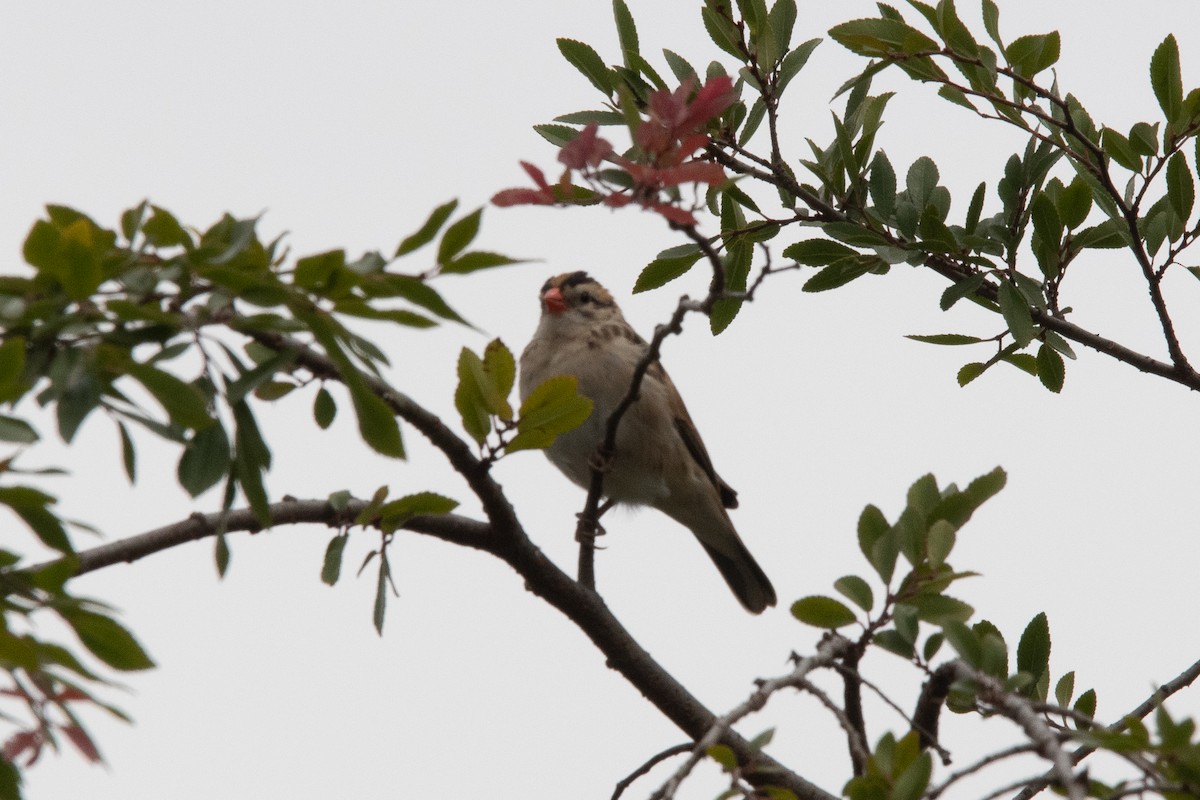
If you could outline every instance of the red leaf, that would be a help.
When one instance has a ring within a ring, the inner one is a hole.
[[[588,167],[596,167],[613,151],[612,145],[604,139],[597,136],[598,127],[596,123],[590,123],[570,142],[562,147],[558,156],[558,160],[571,169],[582,170]]]
[[[28,764],[32,764],[37,757],[44,743],[44,736],[39,730],[17,732],[8,739],[3,748],[3,755],[6,760],[14,761],[27,750],[32,750]]]
[[[545,178],[542,170],[532,163],[524,161],[519,161],[521,166],[540,189],[549,190],[549,185]]]
[[[513,188],[499,191],[490,199],[493,204],[500,207],[505,207],[525,204],[544,205],[553,205],[555,201],[548,191],[525,188]]]
[[[680,121],[679,127],[688,132],[702,128],[711,120],[718,116],[736,101],[736,95],[733,89],[732,79],[726,75],[718,75],[710,78],[700,90],[689,105],[685,118]]]
[[[94,743],[88,734],[81,727],[74,725],[68,725],[61,728],[62,731],[83,755],[85,758],[94,763],[100,763],[102,759]]]
[[[721,166],[710,162],[690,161],[675,167],[659,171],[661,185],[668,186],[694,182],[699,183],[720,184],[725,181],[725,175]]]
[[[56,694],[50,699],[55,702],[60,704],[72,701],[85,700],[89,700],[93,699],[89,695],[75,687],[70,687]]]

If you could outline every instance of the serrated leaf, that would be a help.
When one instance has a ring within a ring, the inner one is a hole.
[[[802,264],[814,266],[826,266],[842,259],[860,255],[857,251],[838,242],[825,239],[808,239],[793,244],[784,249],[782,254],[784,258],[790,259]]]
[[[1061,355],[1055,349],[1043,343],[1039,348],[1036,356],[1037,372],[1039,379],[1048,390],[1055,393],[1061,392],[1065,376],[1065,364]]]
[[[454,199],[443,204],[434,209],[426,220],[418,230],[401,241],[395,252],[394,257],[398,258],[419,248],[430,242],[436,235],[438,231],[457,207],[458,201]]]
[[[619,38],[619,42],[623,52],[637,54],[640,50],[639,40],[634,19],[626,3],[622,0],[613,0],[613,11]],[[625,66],[631,66],[627,57]]]
[[[687,245],[691,252],[684,255],[665,258],[661,255],[645,266],[639,275],[632,290],[634,294],[658,288],[688,272],[701,257],[703,252],[693,245]]]
[[[853,611],[836,599],[819,595],[812,595],[796,601],[791,607],[791,614],[800,621],[811,626],[827,629],[834,629],[855,623],[856,617]]]
[[[574,376],[562,375],[547,380],[534,389],[521,404],[518,421],[518,435],[506,447],[506,452],[548,445],[558,435],[578,427],[592,414],[592,400],[578,393],[578,380]],[[545,445],[537,444],[548,437],[550,441]]]
[[[611,72],[598,54],[591,46],[579,41],[566,38],[557,38],[558,48],[563,57],[582,74],[598,89],[606,96],[611,96],[613,92],[613,80]]]
[[[1035,679],[1048,672],[1051,647],[1051,642],[1047,615],[1043,612],[1035,616],[1030,622],[1022,634],[1017,651],[1017,670],[1031,674]]]
[[[868,186],[871,199],[882,216],[886,219],[892,218],[896,212],[896,202],[897,182],[896,173],[885,153],[881,150],[876,152],[871,163]]]
[[[1191,173],[1184,155],[1180,152],[1176,152],[1168,161],[1166,179],[1169,201],[1172,209],[1180,220],[1185,222],[1190,218],[1195,198],[1195,188]]]
[[[1105,127],[1101,133],[1101,139],[1104,151],[1108,155],[1121,166],[1135,173],[1140,173],[1143,166],[1141,156],[1136,153],[1133,146],[1127,138],[1111,128]]]
[[[823,268],[815,275],[808,279],[802,287],[802,291],[809,292],[820,292],[838,288],[882,266],[886,266],[886,262],[874,255],[857,255],[840,259]]]
[[[1047,34],[1022,36],[1012,41],[1004,50],[1005,56],[1013,68],[1024,77],[1030,78],[1056,63],[1059,57],[1061,46],[1060,36],[1056,30]]]
[[[1036,334],[1036,329],[1034,325],[1028,303],[1016,288],[1010,282],[1004,281],[999,285],[998,296],[1000,309],[1014,341],[1018,347],[1024,347],[1030,343]]]
[[[1173,34],[1168,34],[1153,54],[1150,65],[1150,76],[1152,88],[1168,124],[1176,122],[1182,109],[1184,100],[1178,43]]]
[[[1055,698],[1058,705],[1065,708],[1069,706],[1074,693],[1075,671],[1069,671],[1060,678],[1055,687]]]
[[[869,612],[873,606],[873,593],[869,584],[863,579],[855,575],[846,575],[834,582],[834,588],[853,602],[863,610]]]
[[[503,401],[499,416],[506,421],[512,420],[512,411],[506,399],[512,390],[516,375],[516,363],[512,353],[498,337],[487,344],[484,351],[483,366],[486,374],[490,380],[496,393]]]
[[[1088,689],[1077,699],[1072,710],[1089,717],[1094,717],[1097,704],[1097,695],[1093,689]],[[1075,726],[1080,729],[1090,727],[1086,723],[1074,722]]]

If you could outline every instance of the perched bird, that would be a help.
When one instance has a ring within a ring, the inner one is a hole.
[[[737,507],[736,493],[716,474],[705,447],[678,392],[660,363],[654,362],[645,375],[636,400],[620,420],[614,455],[606,466],[603,482],[604,496],[618,504],[647,505],[660,510],[692,531],[742,604],[755,614],[776,603],[776,591],[737,533],[725,509]],[[544,381],[559,374],[576,376],[580,393],[593,400],[593,412],[581,426],[557,438],[545,454],[574,483],[588,488],[597,449],[604,437],[608,417],[628,392],[635,367],[649,346],[628,324],[609,292],[584,271],[550,277],[540,292],[542,312],[538,328],[520,358],[520,393],[523,400]]]

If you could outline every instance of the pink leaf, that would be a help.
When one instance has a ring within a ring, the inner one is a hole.
[[[529,162],[523,161],[519,161],[521,166],[531,178],[539,188],[545,190],[549,188],[548,184],[541,169]]]
[[[709,79],[696,95],[689,105],[687,115],[680,123],[679,127],[688,132],[703,127],[710,121],[718,116],[736,101],[731,78],[725,75],[718,75]]]
[[[555,201],[548,191],[525,188],[512,188],[499,191],[490,199],[493,204],[500,207],[505,207],[528,204],[539,205],[553,205]]]
[[[588,167],[595,167],[614,150],[610,143],[597,135],[597,123],[590,123],[570,142],[561,148],[558,159],[562,163],[571,169],[582,170]]]
[[[61,730],[83,755],[85,758],[94,763],[98,763],[102,761],[101,755],[89,735],[81,728],[75,725],[63,726]]]

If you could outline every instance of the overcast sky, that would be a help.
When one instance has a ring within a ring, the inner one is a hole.
[[[819,634],[789,618],[787,605],[850,572],[868,576],[853,533],[861,507],[874,502],[893,518],[910,483],[927,471],[959,484],[1002,464],[1011,482],[960,534],[953,565],[984,574],[955,589],[1014,642],[1034,613],[1049,612],[1055,676],[1075,668],[1078,688],[1096,687],[1102,716],[1112,720],[1196,659],[1196,399],[1183,389],[1081,349],[1057,397],[1017,370],[996,369],[963,390],[954,381],[958,367],[985,354],[915,343],[904,333],[996,333],[996,319],[966,305],[939,312],[940,278],[903,267],[824,295],[801,294],[802,273],[777,276],[719,339],[695,318],[663,354],[721,473],[741,494],[734,522],[777,586],[781,606],[757,618],[745,614],[688,533],[655,511],[611,516],[597,575],[604,598],[645,647],[715,711],[737,704],[758,677],[785,672],[789,651],[811,652]],[[337,3],[213,0],[203,3],[8,3],[0,21],[0,250],[18,271],[22,237],[47,201],[72,205],[113,226],[121,210],[149,198],[194,226],[263,212],[263,238],[288,230],[294,252],[390,250],[438,204],[455,196],[470,210],[504,187],[525,184],[518,158],[554,168],[554,152],[529,127],[564,112],[597,107],[596,91],[557,55],[556,35],[589,41],[612,63],[619,58],[609,3]],[[218,582],[208,541],[80,579],[75,590],[114,603],[160,665],[111,695],[137,720],[132,727],[88,715],[109,766],[91,767],[74,753],[48,758],[28,772],[28,797],[38,799],[410,797],[607,797],[618,779],[683,736],[613,671],[576,628],[525,591],[515,573],[493,558],[415,535],[401,535],[392,551],[401,597],[391,603],[383,638],[370,626],[372,580],[346,578],[332,590],[317,580],[329,530],[296,528],[234,538],[231,572]],[[658,251],[681,241],[658,220],[632,210],[487,209],[479,245],[536,262],[437,285],[482,334],[455,325],[432,332],[366,328],[393,358],[392,382],[457,426],[452,400],[455,354],[497,336],[519,351],[537,323],[536,290],[550,273],[586,268],[612,289],[632,323],[647,336],[683,293],[704,291],[701,271],[656,294],[629,296],[635,275]],[[1168,31],[1180,38],[1186,87],[1200,83],[1200,41],[1190,1],[1087,2],[1001,3],[1004,36],[1062,30],[1058,80],[1101,121],[1120,129],[1158,114],[1147,76],[1150,55]],[[440,490],[476,512],[464,486],[408,429],[409,463],[376,458],[357,438],[347,403],[332,429],[317,433],[301,392],[260,412],[277,460],[269,485],[276,496]],[[43,423],[47,444],[24,456],[25,465],[65,464],[73,474],[49,484],[67,514],[118,538],[219,507],[218,491],[191,502],[172,482],[176,452],[145,444],[138,486],[127,486],[113,427],[97,416],[65,451]],[[877,85],[898,90],[877,142],[901,171],[921,154],[937,160],[959,219],[977,182],[994,184],[1021,138],[936,99],[930,90],[891,77]],[[1076,264],[1064,289],[1080,323],[1157,356],[1162,352],[1136,265],[1107,250]],[[520,453],[495,468],[535,541],[568,571],[576,557],[571,533],[584,496],[537,453]],[[774,755],[835,793],[849,770],[834,722],[809,699],[786,697],[740,729],[747,735],[778,725]],[[785,150],[797,159],[832,137],[828,98],[861,64],[827,41],[784,97]],[[666,46],[700,65],[721,56],[701,28],[697,4],[629,0],[649,58]],[[821,36],[835,22],[875,13],[873,3],[802,4],[795,40]],[[1200,287],[1186,274],[1167,283],[1182,336],[1195,348]],[[920,677],[882,652],[862,665],[909,706]],[[977,719],[946,722],[960,767],[983,739]],[[683,795],[711,798],[721,787],[709,769]],[[902,721],[872,706],[871,739]],[[356,532],[346,563],[360,559],[375,539]],[[1174,701],[1179,711],[1200,712],[1196,691]],[[1016,735],[996,720],[985,727],[1004,743]],[[645,798],[662,772],[629,795]]]

